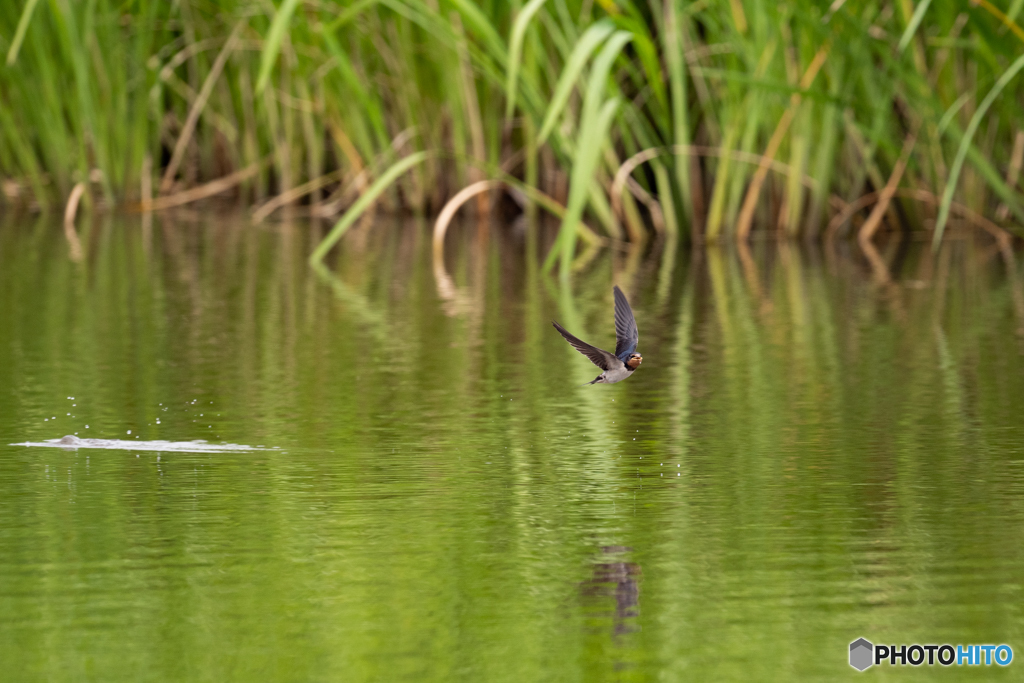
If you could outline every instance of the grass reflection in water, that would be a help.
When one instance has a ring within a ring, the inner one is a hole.
[[[0,446],[0,658],[16,680],[649,680],[831,680],[856,673],[846,663],[848,643],[861,635],[879,642],[1019,642],[1024,508],[1021,462],[1024,343],[1019,256],[1005,257],[985,243],[951,238],[934,257],[924,242],[880,244],[886,278],[856,252],[760,242],[748,252],[711,248],[665,255],[662,244],[600,254],[567,285],[539,274],[523,257],[522,232],[494,228],[483,242],[475,225],[452,227],[443,274],[437,278],[426,226],[413,221],[356,226],[318,274],[305,264],[320,227],[289,223],[256,229],[236,220],[156,217],[148,235],[131,223],[96,220],[81,227],[84,259],[71,263],[60,231],[43,222],[0,233],[0,443],[41,441],[88,430],[88,437],[264,445],[279,449],[240,453],[93,451]],[[607,341],[612,282],[624,287],[643,333],[644,369],[627,383],[581,387],[594,370],[549,327],[553,317],[597,343]],[[992,669],[943,673],[984,679]]]

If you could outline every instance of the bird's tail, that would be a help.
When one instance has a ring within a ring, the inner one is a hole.
[[[598,377],[591,381],[586,383],[584,383],[579,386],[584,386],[591,385],[598,382],[601,378],[600,374]]]

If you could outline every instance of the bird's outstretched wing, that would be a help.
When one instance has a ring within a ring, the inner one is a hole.
[[[615,355],[584,342],[571,334],[556,322],[551,323],[561,335],[578,351],[587,357],[590,361],[603,370],[611,369],[618,361]]]
[[[639,335],[633,312],[625,296],[619,287],[615,286],[613,290],[615,303],[614,307],[616,334],[616,346],[615,355],[624,362],[628,359],[629,355],[635,351],[638,345]]]

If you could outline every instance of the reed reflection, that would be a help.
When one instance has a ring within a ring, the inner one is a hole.
[[[2,601],[0,660],[30,659],[52,680],[83,669],[85,652],[100,670],[172,680],[257,679],[280,658],[302,680],[428,678],[450,680],[465,669],[473,680],[592,680],[665,669],[700,680],[743,680],[742,662],[761,662],[765,680],[834,680],[844,654],[810,663],[786,643],[827,653],[854,628],[1003,630],[990,638],[1011,639],[1023,628],[1008,595],[1024,580],[1019,444],[1024,442],[1019,254],[993,250],[991,240],[948,239],[936,255],[920,239],[874,240],[891,276],[882,284],[855,243],[836,242],[824,251],[791,243],[669,251],[671,239],[628,250],[602,249],[567,281],[545,273],[534,256],[548,249],[556,226],[488,224],[486,242],[474,217],[451,226],[443,266],[464,307],[452,307],[435,279],[427,221],[377,219],[354,228],[317,270],[306,265],[315,232],[299,221],[252,226],[242,217],[154,214],[150,244],[131,220],[78,221],[85,258],[74,264],[59,222],[0,233],[0,539]],[[641,373],[620,385],[578,387],[594,370],[549,327],[554,317],[596,341],[610,338],[612,283],[626,290],[640,326],[645,361]],[[279,447],[246,455],[169,453],[161,460],[7,446],[76,433],[83,438],[197,439]],[[763,663],[766,646],[782,649],[778,659]],[[223,648],[242,653],[226,667]]]

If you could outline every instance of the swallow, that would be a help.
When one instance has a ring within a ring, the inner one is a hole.
[[[616,285],[613,289],[615,302],[616,349],[614,354],[591,345],[575,337],[556,322],[551,322],[555,328],[571,346],[584,355],[593,363],[603,370],[602,374],[587,384],[602,383],[616,383],[629,377],[642,363],[642,355],[636,352],[639,338],[636,322],[630,306],[623,292]]]

